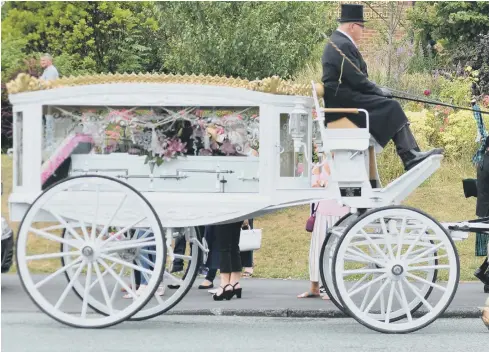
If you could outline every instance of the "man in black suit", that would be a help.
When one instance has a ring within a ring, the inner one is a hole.
[[[392,139],[406,171],[410,169],[431,155],[443,153],[442,149],[434,149],[427,152],[421,152],[409,127],[409,122],[399,103],[391,99],[392,95],[389,90],[378,86],[368,79],[367,66],[360,53],[356,44],[361,39],[364,27],[363,10],[363,5],[341,4],[341,12],[340,25],[330,38],[336,48],[329,42],[326,46],[322,58],[325,108],[361,108],[367,110],[370,116],[370,133],[383,148]],[[325,118],[328,123],[345,116],[358,126],[366,128],[365,117],[360,114],[328,113]]]

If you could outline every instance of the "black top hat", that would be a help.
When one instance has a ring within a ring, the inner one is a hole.
[[[363,18],[363,5],[351,4],[342,4],[341,7],[341,18],[337,20],[341,23],[348,22],[366,22]]]

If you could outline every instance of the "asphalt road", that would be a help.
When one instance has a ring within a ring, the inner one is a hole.
[[[70,328],[60,324],[40,313],[4,313],[2,315],[2,352],[53,352],[102,351],[106,352],[141,351],[149,352],[154,351],[248,351],[346,351],[365,352],[394,351],[399,352],[412,351],[449,352],[460,351],[486,351],[489,343],[489,332],[479,319],[440,319],[423,330],[408,335],[386,335],[369,330],[349,318],[341,319],[240,317],[198,316],[161,316],[143,324],[136,322],[127,322],[111,328],[98,330],[87,330]]]

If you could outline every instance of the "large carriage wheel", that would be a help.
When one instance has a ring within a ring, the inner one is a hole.
[[[404,333],[416,331],[430,324],[447,309],[456,292],[459,276],[459,260],[455,245],[445,229],[435,220],[419,210],[400,206],[391,206],[373,210],[365,214],[348,227],[338,244],[333,261],[333,281],[341,303],[351,316],[364,325],[376,331],[388,333]],[[417,310],[416,314],[412,314],[412,310]],[[431,288],[427,293],[426,286]],[[404,313],[396,319],[400,312]]]
[[[103,176],[86,175],[66,179],[50,187],[32,203],[21,222],[17,243],[17,265],[22,284],[35,304],[48,315],[60,322],[74,327],[99,328],[117,324],[136,314],[153,296],[160,282],[165,268],[166,250],[163,231],[157,215],[151,205],[137,190],[118,180]],[[138,294],[133,286],[122,279],[124,273],[137,270],[147,275],[148,281],[147,290]],[[134,259],[142,249],[149,246],[154,248],[154,269],[150,270],[134,263]],[[126,237],[128,230],[139,227],[147,229],[141,236]],[[116,300],[122,286],[133,299]],[[93,309],[95,302],[101,302],[103,314]],[[67,282],[64,275],[66,271],[74,273]],[[70,250],[60,252],[60,244],[65,244]],[[110,226],[117,226],[120,230],[110,233]],[[62,238],[63,230],[70,234],[69,238]],[[82,301],[77,296],[76,291],[83,292]],[[40,272],[49,273],[42,275],[36,275]]]
[[[338,309],[345,314],[349,315],[348,311],[344,308],[338,298],[333,281],[333,273],[332,273],[334,254],[339,241],[350,224],[358,218],[357,215],[349,213],[340,219],[328,232],[322,247],[320,255],[320,272],[322,283],[329,298]],[[398,310],[390,313],[390,321],[395,321],[403,319],[407,316],[402,308]],[[430,284],[426,283],[420,288],[420,295],[426,300],[432,292],[433,288]],[[426,280],[432,283],[436,282],[438,273],[438,269],[426,270]],[[419,298],[413,300],[410,304],[410,315],[415,312],[422,306],[423,302]],[[438,265],[437,252],[430,253],[432,259],[427,264],[434,266]],[[345,258],[346,262],[354,265],[359,262],[359,258],[353,258],[351,261]],[[372,317],[376,316],[380,320],[386,319],[384,315],[371,313]],[[384,244],[379,243],[379,246],[386,255],[388,250]],[[369,249],[370,255],[375,255],[375,249],[369,244]],[[413,251],[408,257],[413,257],[420,253]],[[352,284],[361,284],[356,280],[352,279]],[[383,231],[379,225],[377,232]],[[364,261],[367,265],[369,261]],[[367,294],[371,294],[369,289]]]
[[[200,263],[202,262],[203,250],[198,246],[202,246],[202,236],[197,228],[189,227],[185,228],[165,228],[166,235],[167,263],[166,267],[170,268],[174,259],[183,259],[184,267],[183,275],[172,273],[167,269],[164,273],[163,279],[153,296],[139,312],[129,319],[132,320],[145,320],[165,313],[175,306],[188,292],[192,286],[197,276]],[[153,257],[156,253],[154,248],[148,247],[140,247],[136,256],[130,250],[119,253],[120,255],[131,258],[134,264],[153,270],[154,266]],[[130,270],[120,277],[132,286],[137,286],[142,280],[147,281],[149,277],[147,273]],[[101,314],[107,315],[110,313],[102,300],[90,297],[88,303],[92,309]],[[83,284],[82,280],[75,280],[73,288],[78,297],[83,300],[84,296]],[[139,235],[146,233],[146,229],[134,229],[125,233],[124,240],[133,237],[137,239]],[[185,241],[185,254],[178,254],[174,252],[177,241]],[[71,281],[76,271],[70,268],[65,272],[67,280]],[[120,300],[128,296],[126,292],[117,292],[115,299]],[[66,252],[72,249],[64,242],[61,246],[62,251]],[[62,257],[63,265],[69,264],[67,260]],[[70,233],[65,233],[64,238],[71,238]],[[171,289],[167,286],[179,286],[175,289]],[[154,235],[149,233],[148,237]]]
[[[334,225],[332,229],[328,229],[324,242],[323,242],[320,254],[320,276],[322,284],[328,296],[333,304],[342,312],[347,315],[349,314],[344,308],[339,301],[334,287],[332,273],[332,263],[338,240],[340,236],[336,232],[340,231],[342,234],[341,228],[346,228],[351,221],[357,216],[353,214],[349,213],[338,220]]]

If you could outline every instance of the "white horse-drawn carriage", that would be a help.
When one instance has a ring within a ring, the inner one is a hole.
[[[465,232],[454,232],[419,210],[400,206],[401,202],[440,166],[442,156],[432,156],[383,188],[373,188],[371,180],[378,180],[374,154],[379,151],[369,133],[367,110],[348,110],[366,115],[367,129],[355,128],[345,119],[325,128],[314,85],[294,85],[276,78],[254,81],[215,77],[158,75],[104,75],[61,79],[53,82],[41,82],[28,76],[20,76],[8,85],[14,116],[13,191],[9,199],[11,221],[21,221],[17,241],[17,270],[26,291],[39,308],[56,320],[75,327],[106,327],[128,320],[144,320],[168,311],[184,297],[194,282],[199,266],[207,251],[199,226],[247,219],[289,207],[332,198],[353,209],[331,229],[324,244],[321,257],[321,277],[334,303],[342,310],[367,327],[386,333],[411,332],[428,325],[443,313],[455,295],[459,278],[459,262],[454,240],[465,238]],[[319,146],[319,155],[332,169],[326,187],[311,187],[313,138]],[[169,270],[174,259],[185,260],[185,275],[179,276]],[[185,253],[174,253],[176,240],[185,240],[187,245]],[[159,290],[166,285],[177,285],[177,290]],[[138,274],[140,284],[145,281],[145,290],[136,289]],[[318,118],[312,119],[313,108],[318,111]],[[121,290],[130,298],[124,300]]]

